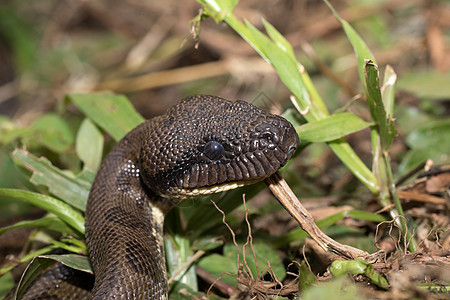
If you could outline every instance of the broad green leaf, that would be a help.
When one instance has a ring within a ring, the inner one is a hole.
[[[76,141],[76,152],[78,156],[83,162],[85,167],[92,171],[96,171],[100,165],[102,158],[103,147],[103,143],[104,139],[102,134],[94,124],[90,120],[86,118],[82,123],[77,134]]]
[[[450,119],[447,118],[442,120],[430,122],[414,130],[410,133],[406,139],[408,146],[414,149],[428,149],[432,148],[439,151],[443,154],[449,154],[450,144],[450,138],[443,138],[448,136],[450,132]]]
[[[20,299],[23,294],[34,280],[45,270],[56,262],[48,259],[40,259],[39,257],[35,257],[29,264],[26,269],[23,273],[13,297],[13,300]]]
[[[45,147],[55,152],[60,153],[66,152],[74,143],[74,137],[72,132],[65,120],[59,116],[55,114],[46,114],[41,117],[33,123],[31,127],[35,130],[39,140]]]
[[[415,70],[410,72],[406,72],[399,77],[397,85],[399,89],[407,91],[415,95],[419,98],[434,99],[448,99],[450,92],[450,72],[440,72],[433,68],[428,68],[422,71]]]
[[[93,274],[93,271],[88,257],[84,255],[73,254],[69,254],[57,255],[50,254],[46,255],[42,255],[37,257],[45,259],[50,259],[61,263],[71,268],[84,272],[88,273]]]
[[[34,257],[27,267],[23,274],[16,291],[13,299],[19,299],[33,281],[45,270],[56,262],[60,262],[65,265],[72,268],[88,273],[93,274],[92,269],[90,265],[89,259],[85,256],[78,255],[74,254],[67,254],[63,255],[43,255]]]
[[[2,188],[0,190],[0,197],[5,197],[14,199],[26,202],[32,204],[52,213],[57,216],[66,223],[71,226],[81,234],[84,234],[84,219],[80,212],[65,203],[60,200],[45,195],[22,190]]]
[[[54,245],[49,245],[32,252],[22,257],[18,260],[16,265],[11,265],[1,268],[0,269],[0,275],[4,274],[8,272],[14,268],[14,267],[20,263],[28,262],[37,256],[49,253],[56,250],[58,247]]]
[[[365,83],[365,60],[371,60],[376,63],[375,57],[373,55],[370,50],[367,46],[364,41],[348,22],[342,19],[337,12],[329,2],[328,0],[324,0],[342,26],[353,48],[356,55],[358,66],[359,74],[361,82]]]
[[[340,113],[338,114],[332,115],[321,120],[308,123],[296,128],[297,132],[299,135],[300,139],[309,142],[325,142],[337,139],[366,128],[372,124],[366,122],[356,115],[352,113]]]
[[[387,116],[381,94],[379,83],[378,72],[378,67],[370,60],[366,62],[365,70],[366,86],[367,102],[368,102],[372,118],[378,126],[378,132],[380,136],[381,142],[382,151],[387,152],[397,132],[395,128],[393,123],[392,116]]]
[[[34,173],[29,180],[36,185],[43,185],[48,187],[50,193],[59,198],[68,204],[82,211],[85,211],[86,204],[88,197],[91,184],[89,181],[75,177],[71,172],[61,170],[52,165],[46,158],[38,158],[24,150],[15,150],[13,153],[13,157],[24,165],[28,169]]]
[[[317,278],[308,267],[305,262],[304,260],[303,260],[300,266],[300,276],[298,284],[299,290],[299,291],[302,295],[305,291],[318,285],[318,281]]]
[[[245,258],[246,264],[244,263],[243,248],[244,247],[240,247],[240,262],[248,265],[255,279],[258,275],[258,268],[260,272],[259,275],[261,278],[269,269],[268,260],[273,272],[279,281],[284,280],[286,273],[284,266],[275,250],[270,247],[265,241],[255,240],[253,242],[253,247],[256,258],[256,262],[250,244],[245,247]],[[224,246],[224,256],[229,257],[233,260],[237,262],[237,255],[236,248],[234,244],[229,243]],[[244,242],[241,242],[240,245],[244,245]]]
[[[44,228],[67,234],[73,233],[73,229],[72,229],[59,219],[60,218],[47,216],[39,219],[33,220],[20,221],[12,225],[0,228],[0,235],[9,230],[19,228]]]
[[[218,254],[214,253],[199,260],[198,266],[204,269],[209,273],[216,278],[221,277],[221,280],[231,286],[236,286],[237,284],[236,278],[237,274],[236,260],[231,259],[233,258],[223,256]]]
[[[96,94],[92,93],[84,94],[78,94],[74,93],[67,96],[67,98],[75,104],[85,115],[107,132],[117,141],[118,141],[130,131],[143,122],[144,120],[140,114],[135,109],[126,97],[122,95],[118,95],[110,93],[100,93]]]
[[[403,174],[408,171],[416,167],[421,163],[429,159],[433,160],[435,164],[442,164],[450,162],[450,139],[442,137],[448,136],[450,131],[450,119],[443,119],[445,120],[432,121],[421,126],[411,132],[406,139],[407,145],[411,148],[404,157],[399,167],[399,172]]]

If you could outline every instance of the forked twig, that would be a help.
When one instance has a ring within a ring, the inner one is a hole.
[[[272,175],[264,180],[264,181],[277,199],[283,206],[299,224],[303,230],[307,232],[315,242],[317,242],[320,247],[326,251],[331,251],[339,255],[350,259],[354,259],[360,257],[366,257],[370,256],[367,252],[347,245],[343,245],[335,241],[320,230],[314,222],[314,220],[310,213],[307,211],[278,172],[277,172]]]

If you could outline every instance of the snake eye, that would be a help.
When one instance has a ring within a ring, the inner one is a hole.
[[[225,152],[223,145],[220,142],[216,141],[212,140],[214,141],[208,141],[205,145],[204,149],[204,153],[209,159],[214,160],[212,161],[218,160],[224,156],[224,152]]]

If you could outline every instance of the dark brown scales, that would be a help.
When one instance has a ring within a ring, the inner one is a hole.
[[[86,236],[90,257],[95,275],[95,284],[89,299],[167,299],[168,291],[163,242],[163,228],[164,216],[171,207],[184,199],[196,197],[200,193],[206,194],[219,191],[217,187],[225,189],[262,180],[276,171],[292,157],[299,142],[297,134],[291,124],[283,118],[265,112],[243,101],[231,102],[215,96],[194,96],[182,100],[164,115],[147,121],[132,131],[118,143],[105,159],[92,186],[86,210]],[[64,289],[59,289],[53,295],[64,295]],[[50,281],[47,290],[53,289]],[[28,291],[28,295],[33,292],[34,286]]]

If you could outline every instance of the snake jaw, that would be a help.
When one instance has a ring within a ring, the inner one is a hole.
[[[216,193],[223,192],[235,189],[244,186],[254,184],[261,181],[270,176],[269,175],[259,179],[236,182],[227,182],[219,184],[212,186],[207,186],[200,188],[178,188],[176,187],[172,189],[170,194],[166,195],[161,195],[166,198],[171,197],[169,198],[180,200],[184,200],[196,198]]]
[[[141,165],[141,173],[144,183],[158,195],[173,199],[181,199],[192,198],[228,190],[261,181],[275,172],[291,158],[299,142],[298,137],[292,125],[284,118],[270,114],[244,101],[231,102],[221,98],[210,96],[195,96],[184,99],[161,117],[157,124],[150,128],[143,145],[140,157]]]

